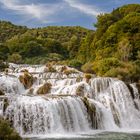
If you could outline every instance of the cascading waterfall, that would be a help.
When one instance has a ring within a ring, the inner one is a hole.
[[[21,134],[42,134],[56,132],[77,132],[89,130],[90,126],[89,120],[87,119],[88,117],[87,111],[85,106],[80,98],[65,97],[61,98],[50,99],[44,99],[41,97],[31,97],[21,96],[23,97],[19,97],[9,105],[5,113],[6,114],[5,116],[14,126]]]
[[[85,78],[83,73],[76,70],[72,68],[61,66],[53,65],[53,71],[48,71],[48,67],[39,65],[29,66],[31,65],[20,65],[10,64],[9,70],[9,74],[0,73],[0,90],[5,93],[5,96],[0,96],[0,115],[11,122],[11,123],[15,128],[21,135],[32,135],[54,133],[62,133],[83,132],[88,131],[93,129],[112,130],[116,130],[121,128],[130,129],[140,129],[140,96],[135,84],[130,84],[129,88],[124,82],[114,78],[106,78],[96,77],[92,76],[88,83]],[[21,83],[22,79],[19,80],[19,77],[25,74],[29,78]],[[4,100],[6,97],[8,100],[8,105],[4,108]],[[30,80],[30,86],[25,86]],[[68,74],[62,70],[67,69]],[[130,87],[133,89],[130,91]]]

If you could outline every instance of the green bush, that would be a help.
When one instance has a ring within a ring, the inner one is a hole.
[[[111,57],[113,58],[108,58],[99,60],[94,62],[93,65],[93,69],[97,75],[101,76],[106,75],[104,74],[110,70],[110,69],[119,67],[120,65],[121,67],[121,62],[116,58],[115,58]]]
[[[68,64],[69,66],[79,69],[81,68],[82,64],[81,62],[75,59],[71,60],[70,60]]]
[[[16,131],[11,127],[10,126],[10,125],[7,121],[2,118],[0,118],[0,140],[22,140],[22,139]]]
[[[4,71],[5,69],[9,67],[7,63],[5,62],[2,61],[4,60],[0,60],[0,71]]]

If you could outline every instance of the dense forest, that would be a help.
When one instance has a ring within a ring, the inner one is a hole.
[[[140,78],[140,14],[140,4],[129,4],[115,9],[110,13],[101,14],[97,18],[97,23],[93,26],[97,27],[95,31],[87,29],[77,26],[72,27],[68,26],[63,27],[59,26],[52,26],[40,28],[33,29],[29,29],[26,27],[18,26],[14,25],[10,22],[0,21],[0,54],[1,64],[2,66],[2,61],[18,63],[39,64],[44,64],[51,61],[55,61],[60,64],[66,64],[78,68],[87,73],[93,73],[99,76],[104,76],[117,77],[123,80],[130,81],[138,81]]]

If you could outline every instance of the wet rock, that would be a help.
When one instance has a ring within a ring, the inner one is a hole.
[[[37,94],[41,95],[42,94],[46,94],[50,92],[52,85],[51,84],[47,82],[48,83],[46,83],[37,90]]]
[[[138,91],[140,95],[140,82],[135,84],[137,85],[136,86],[138,90]]]
[[[29,72],[25,71],[24,74],[24,75],[19,76],[19,81],[23,84],[26,89],[29,89],[33,84],[35,80],[34,78]]]
[[[3,91],[1,89],[0,91],[0,96],[1,96],[5,95]]]
[[[78,73],[74,70],[70,69],[67,69],[62,72],[67,75],[67,76],[74,73]]]
[[[35,88],[30,88],[27,93],[27,94],[32,95],[33,95],[34,89]]]
[[[84,97],[84,84],[83,84],[79,86],[78,86],[76,90],[76,95],[83,97]]]
[[[51,73],[56,72],[58,72],[56,70],[51,63],[47,63],[49,64],[46,64],[46,66],[44,70],[44,72],[53,72]]]
[[[114,102],[110,102],[110,105],[113,116],[114,120],[116,125],[120,127],[120,119],[119,114],[113,103]]]
[[[85,78],[87,83],[89,83],[89,81],[92,77],[92,75],[90,74],[85,74],[84,77]]]
[[[87,97],[83,97],[85,98],[82,98],[82,100],[84,103],[87,109],[87,111],[90,117],[90,119],[92,123],[92,127],[94,128],[98,128],[97,124],[96,111],[96,107],[92,104],[90,103]]]
[[[9,106],[9,102],[7,98],[5,98],[4,101],[4,106],[3,111],[5,112],[8,106]]]

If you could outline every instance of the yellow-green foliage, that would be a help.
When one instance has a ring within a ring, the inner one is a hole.
[[[0,140],[22,140],[22,139],[16,131],[12,128],[10,126],[9,122],[8,122],[2,118],[0,118]]]
[[[118,68],[116,67],[121,66],[121,62],[117,59],[113,57],[111,58],[107,58],[96,61],[93,63],[93,69],[97,75],[102,76],[111,69],[114,68]]]
[[[52,86],[51,83],[46,83],[38,89],[37,94],[39,94],[40,95],[49,93],[49,91],[50,91]]]
[[[86,73],[94,73],[93,68],[93,62],[89,62],[85,64],[81,67],[81,70]]]

